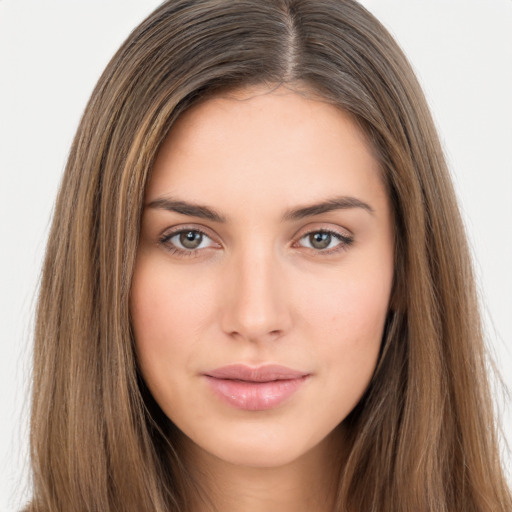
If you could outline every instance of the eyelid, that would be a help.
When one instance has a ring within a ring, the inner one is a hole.
[[[201,251],[212,248],[219,248],[221,245],[216,236],[211,234],[211,230],[202,226],[191,224],[185,224],[172,227],[167,229],[159,236],[158,243],[171,253],[186,256],[195,256]],[[198,248],[196,249],[187,249],[179,247],[169,243],[170,240],[175,236],[187,231],[191,231],[199,233],[203,236],[211,240],[212,244],[207,247]]]
[[[326,256],[330,254],[334,254],[348,249],[348,247],[354,243],[354,236],[346,229],[339,227],[332,227],[332,225],[327,226],[324,224],[318,224],[318,225],[302,228],[294,238],[294,242],[292,243],[292,247],[305,249],[311,252],[312,254],[321,256],[322,255]],[[336,246],[330,249],[317,249],[300,245],[299,242],[306,237],[315,233],[327,233],[337,238],[339,242]]]
[[[338,225],[331,222],[312,222],[298,229],[293,237],[294,239],[298,239],[304,236],[312,233],[321,232],[325,232],[334,234],[346,239],[353,238],[353,233],[347,228]]]
[[[169,252],[182,256],[196,256],[205,249],[218,248],[222,246],[218,239],[219,237],[211,233],[210,229],[204,226],[195,224],[183,224],[166,229],[160,236],[158,240],[159,245],[163,246]],[[303,249],[315,255],[326,256],[346,250],[354,241],[354,237],[346,228],[327,226],[323,224],[312,225],[303,228],[293,237],[293,241],[290,247]],[[170,239],[179,234],[187,231],[194,231],[211,240],[212,244],[207,247],[192,249],[182,248],[169,243]],[[335,247],[323,249],[317,249],[313,247],[307,247],[300,244],[301,240],[314,233],[327,233],[337,238],[339,242]]]

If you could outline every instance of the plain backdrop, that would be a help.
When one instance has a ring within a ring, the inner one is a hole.
[[[53,203],[72,139],[82,112],[94,85],[111,56],[133,28],[161,2],[154,0],[0,0],[0,412],[0,512],[17,510],[27,497],[27,436],[28,385],[34,299]],[[512,0],[363,0],[363,4],[387,26],[410,58],[424,88],[440,133],[456,186],[473,250],[485,316],[487,337],[507,386],[512,387]],[[495,392],[506,438],[512,445],[512,416],[500,393]],[[510,473],[511,459],[509,454],[505,460]]]

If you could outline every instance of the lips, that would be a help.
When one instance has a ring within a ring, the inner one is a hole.
[[[252,411],[260,411],[275,408],[282,404],[298,391],[311,374],[279,365],[268,365],[256,368],[243,365],[229,365],[207,372],[204,376],[212,391],[226,403],[237,408]]]

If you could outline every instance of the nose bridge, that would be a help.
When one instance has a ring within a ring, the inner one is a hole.
[[[224,315],[224,330],[232,335],[236,334],[246,339],[253,341],[263,340],[269,337],[274,338],[285,331],[289,325],[289,314],[285,297],[283,293],[284,277],[281,271],[278,259],[271,247],[260,245],[256,247],[247,247],[235,255],[229,272],[230,278],[229,294]]]

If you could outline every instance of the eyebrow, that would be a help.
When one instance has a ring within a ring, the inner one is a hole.
[[[286,212],[284,216],[284,220],[299,220],[304,218],[321,214],[336,210],[342,210],[356,208],[360,208],[367,211],[373,215],[375,210],[368,204],[354,197],[346,196],[339,196],[316,204],[292,209]]]
[[[211,221],[222,223],[226,221],[225,217],[220,214],[213,209],[209,207],[195,204],[179,200],[175,200],[170,198],[157,198],[145,206],[148,208],[161,209],[178,213],[184,215],[196,217]]]
[[[289,210],[283,215],[283,220],[288,221],[299,220],[336,210],[340,210],[356,208],[360,208],[367,211],[373,215],[375,210],[368,204],[354,197],[346,196],[339,196],[322,202]],[[157,198],[146,205],[146,208],[161,209],[220,223],[227,222],[225,217],[210,207],[170,198]]]

